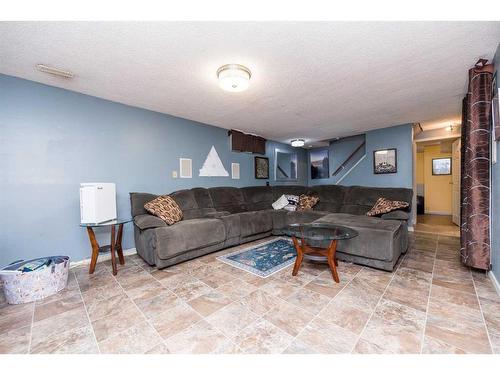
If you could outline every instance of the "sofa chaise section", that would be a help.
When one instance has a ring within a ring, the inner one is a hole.
[[[316,222],[341,225],[349,227],[357,231],[359,235],[351,239],[338,241],[337,250],[337,255],[338,259],[352,262],[391,271],[399,258],[403,251],[402,245],[404,228],[399,220],[385,220],[381,218],[372,217],[342,213],[331,213],[317,220]]]

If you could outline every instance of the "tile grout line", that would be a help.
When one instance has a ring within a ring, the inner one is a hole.
[[[435,270],[437,253],[439,245],[439,236],[438,234],[436,241],[436,248],[434,254],[432,270],[431,275],[430,285],[428,295],[428,299],[425,314],[424,326],[423,329],[420,346],[420,354],[424,353],[423,352],[425,337],[428,315],[430,304],[432,289],[433,282],[434,278],[434,274]]]
[[[274,295],[270,293],[260,289],[261,286],[258,287],[252,284],[249,284],[255,286],[255,290],[236,300],[229,298],[232,302],[227,305],[207,316],[207,317],[212,315],[226,308],[230,305],[234,303],[240,303],[242,299],[246,297],[253,292],[259,290],[264,293],[268,294],[273,297],[278,299],[280,303],[286,303],[290,304],[304,312],[313,315],[308,311],[301,307],[296,305],[289,302],[284,298],[279,296]],[[264,314],[260,315],[254,313],[258,318],[250,324],[253,324],[263,320],[270,324],[281,332],[292,338],[290,343],[281,353],[286,350],[300,333],[294,336],[291,335],[265,318],[265,317],[274,307],[265,312]],[[319,275],[315,277],[305,284],[300,286],[297,286],[287,281],[276,277],[277,274],[284,271],[289,268],[292,269],[292,264],[278,271],[274,274],[269,276],[269,280],[273,280],[282,282],[297,289],[297,291],[302,289],[305,290],[305,285],[317,278]],[[202,318],[202,320],[221,333],[232,343],[242,351],[242,353],[246,353],[234,340],[234,338],[231,338],[214,326],[204,317],[195,310]],[[211,288],[216,291],[220,286],[226,285],[236,280],[242,281],[248,283],[243,277],[234,275],[227,273],[235,278],[234,279],[222,284],[216,288]],[[247,327],[243,327],[237,331],[235,337],[236,337]],[[315,319],[319,314],[328,304],[324,308],[319,311],[311,320]],[[197,279],[202,282],[204,281],[193,275],[189,275]],[[310,322],[309,321],[301,331],[305,329]],[[170,337],[173,337],[181,333],[181,332],[180,332]],[[222,264],[227,265],[227,264],[221,261]],[[289,295],[291,295],[297,292],[295,291]],[[192,324],[191,326],[185,329],[185,330],[193,326]],[[259,277],[257,274],[253,276]],[[209,263],[204,265],[209,266]],[[346,287],[344,286],[341,290],[342,290]],[[217,266],[216,269],[220,269]],[[221,272],[227,272],[221,270]],[[318,292],[310,291],[316,293]],[[317,294],[323,295],[319,293]]]
[[[238,344],[234,342],[234,340],[212,324],[202,315],[188,304],[189,301],[185,301],[180,297],[171,289],[165,286],[158,280],[157,280],[161,285],[173,294],[178,298],[197,314],[201,319],[195,323],[192,324],[180,331],[172,335],[168,339],[172,338],[191,328],[195,325],[202,321],[208,324],[218,332],[220,333],[228,340],[239,349],[244,352]],[[186,271],[180,270],[180,273],[190,276],[206,285],[214,292],[217,288],[213,288],[194,275]],[[230,298],[231,302],[227,305],[218,310],[208,315],[209,317],[217,312],[222,310],[233,303],[238,302]],[[239,278],[235,277],[236,278],[220,285],[219,287],[227,284]],[[160,336],[164,345],[166,345],[165,341],[167,340]],[[210,267],[210,265],[202,262],[204,264],[199,267],[207,266]],[[155,270],[162,271],[157,269]],[[220,292],[218,293],[225,294]],[[194,299],[198,297],[192,298]]]
[[[275,298],[279,299],[281,304],[282,302],[290,304],[304,312],[313,315],[313,317],[303,328],[297,335],[293,336],[288,333],[265,318],[265,315],[269,313],[274,308],[272,308],[265,312],[262,316],[258,315],[258,318],[251,324],[264,320],[279,330],[292,338],[291,342],[281,353],[287,349],[295,339],[307,326],[314,319],[326,308],[333,298],[315,315],[311,314],[311,312],[301,307],[289,302],[284,298],[279,296],[276,296],[260,289],[260,287],[256,287],[256,289],[268,294]],[[303,287],[319,277],[322,273],[328,271],[323,271],[318,275],[305,284],[297,286],[285,280],[281,280],[280,278],[270,278],[270,280],[274,280],[282,282],[297,289],[297,291],[289,295],[291,295],[301,290],[307,290]],[[230,304],[225,306],[218,311],[222,310],[231,304],[240,302],[242,298],[247,296],[253,292],[251,292],[237,300],[233,300]],[[353,277],[337,294],[338,295],[354,278],[364,267],[362,267]],[[235,340],[227,336],[222,332],[229,340],[244,352],[238,344],[233,341]],[[275,273],[283,272],[285,269],[292,268],[292,264]],[[232,275],[237,279],[241,281],[246,282],[244,278]],[[245,329],[245,327],[238,330],[235,337]],[[234,280],[221,284],[222,286],[234,281]],[[324,296],[322,294],[314,291],[311,292]],[[212,326],[204,317],[203,318],[206,322]],[[219,289],[217,287],[213,290]],[[190,275],[192,276],[196,278],[196,276]],[[214,328],[218,330],[216,326]]]
[[[237,347],[243,354],[244,351],[232,338],[228,336],[222,331],[217,327],[212,324],[202,315],[192,307],[188,302],[199,297],[196,297],[188,301],[185,301],[177,295],[174,291],[169,289],[176,297],[180,299],[194,311],[198,315],[201,317],[201,320],[189,326],[177,333],[169,337],[169,339],[178,335],[191,328],[202,321],[204,322],[221,334],[231,343]],[[238,302],[233,300],[223,293],[219,292],[227,297],[232,301],[225,306],[215,311],[207,316],[208,317],[222,310],[233,303]],[[216,291],[217,288],[213,288],[194,275],[188,274],[190,276],[203,283],[213,290],[211,291]],[[220,285],[219,287],[228,284],[234,280],[232,280],[227,282]],[[203,265],[210,267],[207,263]],[[165,345],[165,340],[162,339]],[[206,354],[212,354],[211,352]]]
[[[252,293],[258,290],[271,296],[277,298],[283,302],[290,303],[284,299],[278,296],[275,296],[267,292],[262,290],[258,287],[252,284],[249,284],[256,287],[256,289],[242,297],[237,300],[233,300],[230,298],[232,302],[218,310],[209,315],[209,316],[214,314],[224,309],[228,306],[234,303],[240,303],[242,299],[246,297]],[[292,342],[295,337],[289,334],[279,327],[278,327],[263,317],[271,311],[274,307],[265,312],[265,314],[259,315],[247,308],[252,313],[257,316],[256,320],[249,324],[253,324],[263,320],[270,324],[279,330],[287,335],[292,337]],[[215,327],[208,321],[203,317],[206,322],[219,331],[244,353],[246,353],[234,340],[234,338],[229,337],[226,335],[216,327]],[[272,278],[273,275],[269,275],[269,280],[278,280],[283,282],[294,287],[294,285],[286,281]],[[245,326],[237,331],[235,338],[246,328]],[[288,268],[291,268],[292,264],[276,272],[275,274],[279,273]],[[247,283],[247,281],[237,276],[232,275],[236,279]],[[230,283],[235,280],[231,280],[230,282],[224,283],[217,288],[213,289],[216,290],[222,286]],[[302,289],[302,286],[297,288],[298,289]],[[222,260],[221,263],[226,264]],[[259,277],[257,274],[253,276]],[[284,350],[288,349],[288,345]],[[225,293],[219,292],[223,295]],[[300,310],[307,311],[302,309]],[[220,271],[224,272],[223,270]]]
[[[313,314],[309,311],[288,301],[282,297],[273,295],[265,291],[261,291],[270,295],[280,300],[280,303],[285,303],[289,304],[298,309],[309,314],[313,315],[313,318],[294,336],[291,335],[265,318],[265,317],[274,307],[265,312],[261,317],[260,315],[254,323],[264,320],[279,330],[292,338],[290,344],[280,352],[280,354],[287,350],[295,339],[306,329],[310,322],[319,316],[319,315],[329,304],[336,296],[331,299],[316,315]],[[306,290],[304,287],[311,282],[319,277],[322,273],[328,271],[322,271],[319,275],[305,284],[300,286],[296,286],[290,283],[285,280],[277,279],[272,279],[283,282],[298,289],[297,291],[293,292],[290,296],[294,294],[300,290]],[[356,274],[337,294],[338,295],[354,278],[364,267],[362,267]],[[292,264],[279,271],[279,273],[288,268],[292,268]],[[243,328],[238,331],[237,335],[245,329]],[[316,293],[323,296],[322,294],[314,291],[310,292]],[[260,290],[260,287],[256,289]]]
[[[116,277],[116,276],[111,273],[111,274],[115,281],[127,297],[133,304],[144,318],[146,322],[150,327],[156,333],[159,338],[161,343],[165,346],[165,341],[163,338],[143,312],[135,302],[130,296],[120,283]],[[137,323],[135,323],[130,327],[122,331],[110,336],[103,341],[105,341],[120,334],[129,330],[133,328]],[[130,260],[145,272],[147,272],[143,267],[132,259]],[[158,280],[157,280],[148,272],[149,275],[156,281],[161,284]],[[169,289],[165,287],[168,290],[174,294],[178,298],[179,298],[174,292]],[[156,345],[148,349],[148,350],[153,349]],[[144,352],[140,354],[145,354]]]
[[[94,328],[90,319],[90,318],[86,304],[82,294],[78,278],[74,275],[78,288],[84,307],[85,311],[92,333],[93,337],[95,341],[96,346],[99,354],[101,353],[100,349],[95,333]]]
[[[400,262],[394,271],[388,283],[384,289],[383,292],[378,300],[376,305],[374,306],[373,310],[370,315],[358,337],[351,350],[348,354],[353,354],[353,352],[360,340],[362,336],[373,316],[375,312],[387,290],[391,284],[395,276],[401,265],[411,250],[407,249],[407,250]]]
[[[265,318],[265,317],[274,307],[268,309],[264,314],[260,315],[253,313],[258,316],[258,318],[254,322],[250,323],[253,324],[263,320],[288,336],[292,337],[290,344],[284,349],[279,353],[281,353],[287,349],[296,336],[291,335]],[[292,268],[293,265],[289,265],[269,276],[269,281],[280,281],[286,284],[298,289],[302,289],[304,287],[302,286],[297,287],[291,283],[277,278],[273,278],[273,276],[278,274],[278,273],[282,272],[288,268]],[[258,290],[280,300],[278,304],[284,303],[290,303],[281,297],[260,289],[260,287],[256,287],[255,291]],[[236,337],[247,327],[245,327],[238,330],[235,336]],[[233,301],[232,303],[241,301],[241,299],[246,297],[250,294],[254,292],[254,291],[241,298],[237,301]],[[243,350],[239,345],[235,343],[242,351],[244,353],[248,353]],[[247,282],[243,278],[235,277],[242,281]],[[300,310],[307,312],[305,309],[299,307]],[[255,275],[257,277],[261,276]]]
[[[489,331],[488,326],[485,319],[484,314],[482,307],[481,301],[480,301],[475,282],[473,275],[472,277],[472,272],[469,266],[469,271],[471,275],[475,293],[477,301],[478,302],[484,327],[485,327],[486,332],[488,339],[488,340],[490,347],[491,353],[494,354],[493,347]]]
[[[366,268],[365,266],[362,266],[356,273],[339,291],[333,298],[331,298],[329,302],[312,318],[294,337],[292,341],[281,353],[282,353],[287,350],[295,339],[297,339],[300,335],[309,325],[313,320],[317,318],[322,319],[318,317],[332,302],[354,279],[362,270]],[[340,328],[345,329],[344,327],[339,326]],[[316,278],[310,281],[311,282],[316,279],[319,275]],[[297,305],[291,304],[295,307]],[[301,309],[305,312],[307,310]],[[322,271],[325,272],[330,272],[328,271]],[[310,284],[308,283],[303,286]],[[338,325],[334,323],[331,324],[334,324],[338,326]],[[322,293],[317,293],[320,294]]]
[[[108,338],[113,337],[120,333],[127,331],[131,328],[130,327],[128,328],[123,330],[119,332],[117,332],[113,334]],[[106,268],[105,273],[110,276],[114,276],[111,271]],[[98,320],[109,317],[112,313],[111,314],[107,314],[96,320]],[[83,298],[83,294],[80,289],[80,293],[86,309],[87,310],[85,302]],[[87,312],[89,320],[91,324],[92,331],[93,329],[92,320],[91,322],[90,317]],[[117,280],[115,279],[116,284],[122,289],[121,286]],[[139,267],[138,263],[137,265],[132,259],[132,261],[135,265]],[[76,277],[78,286],[79,286],[78,280]],[[103,260],[102,263],[103,263],[107,260]],[[116,296],[113,296],[109,298],[112,298]],[[94,335],[95,337],[95,332]],[[104,341],[106,340],[101,340]]]
[[[189,303],[180,297],[171,289],[165,286],[158,280],[153,276],[138,263],[133,260],[132,261],[146,272],[148,272],[154,280],[160,284],[164,288],[170,292],[195,312],[201,319],[182,330],[168,337],[168,339],[174,337],[191,328],[202,321],[208,324],[222,335],[239,349],[244,352],[239,345],[235,343],[232,339],[225,334],[216,327],[211,324],[197,311],[190,306]],[[135,302],[127,293],[123,288],[120,283],[116,280],[125,293],[130,299],[141,313],[145,320],[158,335],[163,345],[166,345],[166,341],[156,329],[150,322],[150,321],[138,306]],[[205,283],[197,277],[191,274],[186,271],[181,271],[182,274],[188,275],[203,283],[213,290],[216,290]],[[208,266],[206,263],[201,266]],[[222,284],[223,286],[229,282]],[[158,270],[157,268],[154,270]],[[232,301],[232,303],[236,301]]]
[[[33,333],[34,317],[36,305],[36,302],[33,302],[33,307],[31,323],[30,328],[30,332],[28,348],[28,353],[26,354],[30,354],[31,352],[32,339]]]

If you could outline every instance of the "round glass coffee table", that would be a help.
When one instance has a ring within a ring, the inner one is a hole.
[[[357,236],[358,232],[351,228],[339,225],[324,223],[307,223],[303,224],[290,224],[285,229],[285,233],[292,237],[295,248],[297,252],[297,256],[293,270],[292,275],[296,276],[304,258],[305,257],[317,261],[326,260],[331,271],[333,279],[338,283],[340,282],[336,267],[338,264],[336,257],[337,242],[340,240],[347,240]]]

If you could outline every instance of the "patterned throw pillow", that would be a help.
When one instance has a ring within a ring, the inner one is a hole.
[[[409,207],[409,203],[402,201],[394,201],[380,197],[377,201],[373,207],[365,214],[368,216],[376,216],[394,211],[400,209],[404,209]]]
[[[163,195],[145,204],[144,207],[148,212],[160,218],[165,221],[169,225],[171,225],[181,220],[182,220],[183,215],[182,211],[174,199],[167,195]]]
[[[285,195],[288,201],[288,205],[285,206],[284,209],[290,211],[295,211],[297,207],[297,205],[299,201],[299,196],[295,195],[287,195],[289,194]]]
[[[313,208],[319,201],[320,200],[318,196],[306,195],[302,194],[304,195],[300,195],[297,210],[298,211],[312,210]]]

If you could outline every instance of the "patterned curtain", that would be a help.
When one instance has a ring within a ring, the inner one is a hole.
[[[490,270],[490,215],[489,210],[490,188],[490,123],[491,93],[493,65],[485,63],[488,61],[483,59],[477,62],[475,67],[469,70],[469,82],[467,94],[463,101],[462,118],[462,153],[461,216],[461,259],[465,265],[484,270]]]

